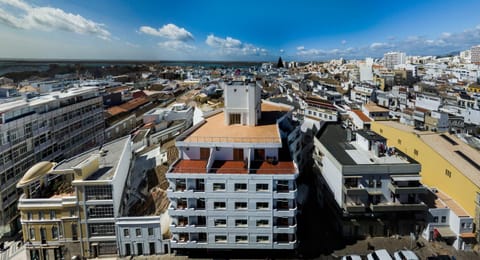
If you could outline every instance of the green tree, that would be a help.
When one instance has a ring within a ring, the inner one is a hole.
[[[281,57],[280,56],[277,64],[277,68],[283,68],[284,66],[283,62]]]

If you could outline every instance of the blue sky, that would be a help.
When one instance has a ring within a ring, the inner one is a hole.
[[[404,51],[409,55],[434,55],[467,49],[480,43],[480,0],[449,1],[445,0],[404,1],[356,1],[352,0],[324,1],[289,1],[285,0],[269,1],[183,1],[75,0],[67,1],[45,0],[0,0],[0,58],[114,59],[189,60],[216,60],[275,61],[280,55],[286,60],[323,60],[342,57],[347,58],[381,57],[384,52],[395,50]]]

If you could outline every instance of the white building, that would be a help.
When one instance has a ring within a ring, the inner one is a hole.
[[[427,209],[426,205],[418,196],[428,191],[420,183],[420,165],[407,156],[398,152],[392,147],[387,147],[385,138],[369,130],[360,130],[355,133],[348,129],[344,129],[338,124],[326,124],[318,133],[315,139],[315,149],[314,153],[315,165],[321,172],[318,176],[317,188],[323,193],[326,200],[325,204],[330,206],[336,214],[337,223],[334,223],[339,231],[346,237],[387,236],[394,234],[408,234],[415,230],[415,225],[421,221]]]
[[[394,69],[394,67],[395,65],[404,64],[406,63],[406,54],[403,52],[388,52],[384,54],[384,59],[383,57],[385,67],[389,69]]]
[[[476,237],[473,218],[453,199],[441,191],[432,188],[432,193],[428,195],[434,197],[428,211],[429,212],[427,221],[428,225],[422,233],[422,236],[427,240],[443,240],[450,244],[457,250],[465,250],[469,251],[473,249],[473,245]]]
[[[171,230],[173,237],[170,243],[172,249],[292,249],[296,247],[296,216],[297,208],[295,199],[297,192],[295,180],[298,175],[298,168],[289,151],[287,137],[293,137],[288,133],[295,129],[290,120],[292,107],[260,101],[260,88],[253,84],[234,83],[225,86],[225,108],[223,112],[212,115],[179,136],[176,142],[180,158],[171,166],[166,175],[170,185],[167,195],[171,201],[169,213],[172,218]]]
[[[104,124],[102,99],[99,95],[97,88],[73,88],[63,91],[54,92],[29,99],[16,100],[0,104],[0,196],[2,203],[0,203],[0,233],[5,234],[19,229],[18,214],[16,203],[21,192],[17,190],[15,186],[17,182],[28,169],[36,163],[44,160],[57,162],[103,143],[104,137]]]
[[[471,63],[478,64],[480,64],[480,45],[475,46],[471,47],[470,51]]]
[[[373,68],[372,70],[373,63],[373,59],[371,58],[366,58],[365,62],[360,62],[358,66],[359,68],[360,77],[360,81],[373,81]]]

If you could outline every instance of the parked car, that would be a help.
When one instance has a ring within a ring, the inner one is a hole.
[[[362,258],[358,255],[346,255],[348,256],[344,256],[340,259],[343,260],[361,260]]]
[[[394,253],[394,259],[397,260],[419,260],[419,259],[416,254],[412,251],[408,250],[399,250]]]
[[[383,249],[379,249],[381,250],[376,250],[373,252],[367,255],[367,259],[370,260],[393,260],[393,259],[390,255],[387,250]]]

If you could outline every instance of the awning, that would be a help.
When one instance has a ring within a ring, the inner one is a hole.
[[[438,231],[442,237],[455,237],[458,235],[456,234],[447,226],[448,227],[438,227],[434,229]]]
[[[421,177],[418,175],[392,175],[391,177],[393,181],[420,181]]]
[[[460,236],[462,238],[476,238],[476,234],[474,233],[461,233]]]

